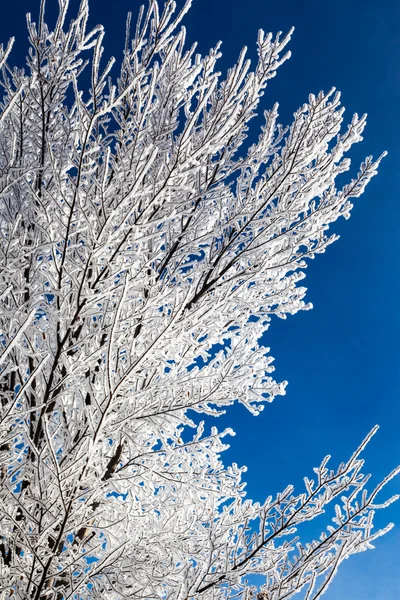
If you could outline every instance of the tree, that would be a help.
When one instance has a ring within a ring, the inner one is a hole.
[[[284,600],[304,588],[308,600],[321,596],[344,558],[373,546],[372,541],[391,527],[373,533],[373,512],[394,500],[377,503],[377,493],[399,470],[394,471],[368,495],[360,455],[375,429],[364,440],[350,459],[333,472],[324,459],[313,480],[305,478],[305,492],[295,494],[292,486],[260,505],[244,499],[243,468],[220,461],[227,433],[194,422],[192,413],[216,416],[237,400],[256,414],[286,387],[272,379],[272,358],[258,341],[274,314],[281,317],[309,308],[301,282],[306,259],[321,253],[336,239],[327,229],[340,216],[349,217],[352,198],[360,196],[381,161],[367,158],[358,175],[340,190],[335,187],[336,177],[350,168],[347,150],[360,139],[366,120],[356,115],[342,134],[343,111],[337,91],[315,95],[296,113],[290,129],[277,125],[278,107],[266,112],[258,142],[246,145],[247,131],[268,82],[289,55],[283,53],[290,38],[258,32],[258,63],[252,72],[244,50],[224,81],[216,70],[219,45],[204,57],[185,47],[185,28],[179,28],[190,1],[177,13],[175,2],[167,0],[161,12],[156,0],[141,12],[132,34],[129,14],[122,66],[115,84],[111,78],[114,59],[101,70],[103,27],[87,31],[88,3],[82,0],[77,17],[67,22],[68,0],[59,0],[59,16],[52,31],[45,23],[43,0],[37,25],[28,17],[30,49],[25,72],[8,65],[13,39],[0,53],[2,94],[0,124],[0,253],[1,384],[0,598],[44,599],[91,598],[208,598],[258,595],[266,600]],[[294,533],[299,525],[323,513],[325,506],[336,501],[335,517],[324,533],[309,544],[301,543]],[[260,591],[246,578],[253,573],[266,575]]]

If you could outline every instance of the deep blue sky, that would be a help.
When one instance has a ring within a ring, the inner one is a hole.
[[[365,141],[354,148],[352,154],[354,169],[367,153],[377,155],[386,148],[389,154],[363,197],[357,200],[351,219],[337,224],[335,230],[342,238],[310,264],[305,282],[314,310],[290,317],[286,321],[274,320],[265,340],[276,360],[276,378],[289,380],[287,395],[266,406],[264,413],[256,419],[238,406],[217,424],[221,427],[228,423],[238,431],[224,460],[248,465],[248,495],[261,500],[267,494],[277,492],[289,483],[300,484],[326,453],[332,454],[335,464],[346,459],[373,425],[378,422],[382,427],[365,455],[375,482],[400,461],[399,404],[400,316],[398,311],[400,235],[399,227],[400,41],[400,3],[396,0],[337,0],[333,2],[318,0],[194,0],[194,6],[186,21],[189,42],[199,41],[202,53],[222,38],[224,56],[221,62],[222,70],[234,62],[242,46],[247,45],[253,57],[257,30],[260,26],[268,31],[287,31],[293,24],[296,28],[290,47],[293,56],[279,71],[264,97],[262,110],[279,101],[282,122],[287,125],[293,112],[307,100],[308,94],[335,87],[341,90],[348,120],[355,111],[369,115]],[[345,562],[325,596],[326,600],[398,600],[400,596],[400,508],[399,503],[381,515],[380,523],[391,519],[399,524],[396,530],[377,542],[377,550],[356,556]],[[120,57],[123,45],[125,17],[129,9],[135,14],[140,2],[136,0],[91,0],[92,25],[100,22],[106,25],[108,52]],[[25,12],[37,14],[38,0],[15,0],[1,3],[0,41],[5,43],[10,35],[17,35],[17,47],[12,55],[19,64],[26,48]],[[388,487],[386,494],[400,492],[400,483],[398,479]],[[71,0],[71,7],[78,5],[78,0]]]

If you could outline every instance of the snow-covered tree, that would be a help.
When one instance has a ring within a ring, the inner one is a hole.
[[[296,494],[291,486],[260,505],[244,498],[243,469],[220,461],[227,433],[193,421],[193,414],[217,416],[236,400],[256,414],[286,387],[272,378],[271,357],[259,341],[274,314],[281,317],[309,308],[301,282],[306,259],[323,252],[335,238],[327,229],[339,216],[349,217],[352,199],[360,195],[380,164],[368,157],[355,178],[338,190],[334,179],[349,168],[348,149],[361,138],[366,118],[355,116],[342,132],[343,111],[337,91],[310,96],[287,129],[277,124],[278,105],[266,112],[258,141],[246,145],[247,131],[269,81],[289,55],[285,49],[290,37],[258,32],[258,62],[252,71],[244,49],[224,80],[217,71],[219,44],[203,57],[185,46],[185,29],[180,25],[191,1],[178,11],[173,0],[161,7],[153,0],[140,13],[135,26],[128,16],[123,60],[117,80],[113,60],[103,65],[103,27],[87,31],[88,3],[83,0],[75,19],[67,19],[68,0],[59,0],[59,16],[52,31],[45,23],[43,1],[36,25],[28,15],[30,48],[25,71],[8,66],[13,42],[0,49],[1,86],[0,125],[0,398],[0,597],[39,600],[151,598],[169,599],[250,597],[257,593],[266,600],[284,600],[305,589],[307,600],[319,598],[344,558],[371,547],[371,542],[389,528],[373,533],[373,512],[394,499],[379,504],[377,494],[394,473],[368,494],[360,456],[374,429],[349,460],[332,472],[324,459],[313,480],[305,478],[305,490]],[[308,544],[299,542],[297,527],[319,515],[331,501],[336,507],[333,520],[322,526],[321,536]],[[259,590],[251,583],[251,574],[264,574],[266,583]]]

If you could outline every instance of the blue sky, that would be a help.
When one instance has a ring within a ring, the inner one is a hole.
[[[307,272],[308,300],[314,304],[314,310],[273,322],[265,340],[276,360],[276,378],[289,380],[287,395],[266,406],[264,413],[256,419],[239,407],[231,409],[217,426],[231,425],[238,433],[224,459],[248,465],[247,482],[250,497],[260,499],[283,488],[289,483],[301,485],[303,475],[309,475],[325,454],[332,454],[334,464],[346,459],[373,425],[378,422],[381,428],[365,455],[375,483],[400,461],[399,408],[400,317],[398,312],[400,235],[398,220],[399,183],[400,29],[400,3],[395,0],[338,0],[334,3],[312,0],[194,0],[194,6],[186,21],[189,43],[198,40],[201,53],[222,38],[224,55],[220,65],[223,70],[235,61],[242,46],[247,45],[253,57],[258,27],[269,31],[287,31],[293,24],[296,29],[290,46],[292,57],[271,82],[263,101],[262,109],[270,108],[276,100],[280,103],[281,122],[289,124],[293,112],[307,100],[308,94],[335,87],[341,91],[348,120],[355,111],[370,115],[364,141],[352,150],[353,168],[368,154],[379,155],[384,149],[390,152],[364,195],[357,201],[350,220],[337,223],[334,229],[342,238],[308,265]],[[379,522],[396,521],[399,527],[378,542],[376,551],[361,554],[346,561],[324,598],[328,600],[398,600],[400,596],[398,565],[400,557],[400,503],[380,515]],[[128,10],[136,11],[140,0],[91,0],[92,24],[105,23],[107,51],[120,58],[123,46],[125,17]],[[26,48],[25,12],[37,14],[38,0],[15,0],[1,4],[0,41],[6,42],[10,35],[17,35],[17,47],[12,56],[19,64]],[[400,492],[399,479],[387,487],[386,494]],[[71,6],[78,6],[78,0],[71,0]]]

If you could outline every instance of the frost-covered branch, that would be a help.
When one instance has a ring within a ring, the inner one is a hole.
[[[251,146],[246,142],[250,122],[257,114],[269,80],[286,59],[290,35],[258,33],[256,63],[252,69],[244,49],[224,80],[218,70],[219,44],[203,57],[187,46],[183,19],[192,2],[187,1],[179,13],[175,1],[167,0],[162,7],[154,0],[140,10],[136,28],[128,15],[124,53],[118,77],[114,59],[103,65],[103,26],[88,30],[88,2],[82,0],[77,16],[68,19],[68,0],[59,0],[59,16],[52,31],[46,26],[43,0],[37,24],[27,15],[30,49],[25,70],[10,67],[13,39],[0,54],[0,597],[39,600],[78,598],[173,598],[251,596],[245,577],[252,573],[265,574],[264,599],[284,599],[306,587],[309,600],[321,595],[343,558],[368,547],[381,532],[372,533],[376,491],[367,496],[360,454],[365,444],[334,473],[322,463],[315,482],[306,479],[306,492],[295,496],[291,487],[261,506],[244,499],[243,467],[225,466],[220,458],[231,430],[209,432],[189,417],[189,410],[216,417],[237,400],[255,414],[286,387],[272,378],[272,358],[259,341],[274,314],[280,317],[310,308],[301,285],[307,260],[322,252],[337,238],[328,229],[341,216],[348,217],[353,204],[378,169],[380,159],[367,158],[351,181],[338,189],[335,178],[349,169],[348,149],[361,140],[366,118],[355,115],[344,130],[340,95],[335,90],[310,96],[287,129],[278,124],[278,105],[264,111],[260,136]],[[318,540],[301,544],[293,530],[322,513],[332,499],[338,504],[332,526]]]

